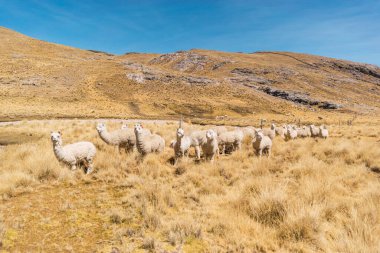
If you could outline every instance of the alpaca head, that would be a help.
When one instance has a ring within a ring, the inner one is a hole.
[[[134,127],[135,134],[136,133],[142,133],[143,129],[142,125],[140,123],[136,123]]]
[[[273,122],[271,125],[271,129],[274,130],[276,126],[275,125]]]
[[[255,137],[257,141],[258,140],[261,141],[263,139],[264,135],[262,131],[256,131]]]
[[[214,140],[212,139],[216,138],[216,132],[215,134],[214,130],[210,129],[211,130],[207,130],[206,135],[207,140]]]
[[[62,144],[62,137],[61,139],[62,134],[59,130],[58,132],[51,132],[51,140],[53,144]]]
[[[178,138],[182,138],[184,135],[184,130],[182,128],[178,128],[177,131],[177,136]]]
[[[106,127],[104,123],[98,123],[96,128],[99,133],[100,133],[106,130]]]
[[[127,123],[122,123],[121,128],[122,129],[128,129],[128,127]]]

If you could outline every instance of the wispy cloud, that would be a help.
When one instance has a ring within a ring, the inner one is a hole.
[[[239,51],[250,52],[260,50],[296,51],[380,64],[380,34],[380,0],[323,0],[319,1],[299,0],[270,0],[266,1],[256,0],[195,0],[191,1],[157,0],[112,0],[108,1],[92,0],[52,0],[48,1],[30,0],[0,0],[0,24],[41,39],[83,48],[89,48],[118,53],[129,51],[156,52],[168,52],[180,49],[197,48],[207,48],[228,51]]]

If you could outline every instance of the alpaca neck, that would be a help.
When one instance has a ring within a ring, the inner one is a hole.
[[[140,132],[135,132],[136,138],[136,147],[140,150],[142,150],[144,144],[143,141],[142,133]]]
[[[53,148],[55,156],[59,159],[57,160],[61,160],[62,156],[63,158],[64,151],[62,147],[62,143],[53,143]]]
[[[180,146],[181,146],[181,144],[183,136],[181,136],[181,137],[177,135],[177,139],[176,142],[177,140],[177,145]]]
[[[108,144],[112,143],[111,142],[111,137],[108,131],[106,130],[99,132],[100,138],[105,142]]]

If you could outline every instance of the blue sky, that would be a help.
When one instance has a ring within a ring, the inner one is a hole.
[[[202,0],[183,1],[155,0],[110,0],[106,1],[92,0],[0,0],[0,25],[39,39],[86,49],[100,50],[118,54],[129,52],[154,52],[161,53],[198,48],[237,52],[272,51],[287,51],[308,53],[380,65],[380,0],[250,0]]]

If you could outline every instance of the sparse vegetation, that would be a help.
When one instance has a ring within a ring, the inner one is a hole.
[[[0,131],[1,136],[13,138],[11,133],[29,133],[42,138],[8,145],[0,149],[0,194],[2,198],[0,208],[3,218],[0,224],[0,249],[20,252],[38,250],[49,251],[70,250],[78,252],[84,249],[99,252],[133,252],[141,250],[172,252],[181,249],[186,252],[244,251],[271,252],[376,252],[379,248],[380,206],[379,175],[374,168],[380,167],[380,134],[375,121],[371,124],[348,126],[330,126],[330,138],[325,140],[308,138],[285,142],[280,136],[274,139],[271,159],[256,157],[249,141],[245,140],[241,151],[216,159],[215,163],[195,163],[192,158],[196,154],[191,150],[190,159],[183,159],[173,166],[170,161],[173,155],[172,149],[168,148],[161,154],[149,154],[141,161],[136,151],[132,154],[119,154],[115,148],[106,144],[99,138],[95,129],[95,122],[73,121],[24,122],[2,127]],[[50,130],[65,129],[64,135],[68,142],[87,140],[93,142],[98,149],[94,173],[88,176],[79,170],[73,172],[59,165],[51,149]],[[158,124],[148,123],[143,126],[161,134],[167,143],[175,137],[177,123]],[[107,122],[111,129],[121,128],[119,123]]]

